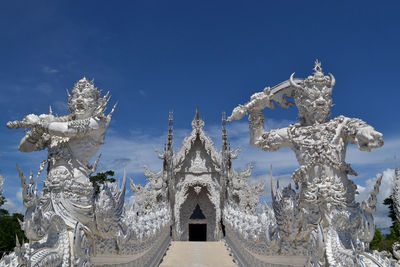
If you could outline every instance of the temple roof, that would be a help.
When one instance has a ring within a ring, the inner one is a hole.
[[[211,158],[212,162],[215,164],[218,169],[221,167],[222,159],[221,153],[219,153],[210,137],[207,136],[204,131],[203,128],[205,124],[203,120],[200,118],[198,109],[197,107],[195,116],[192,122],[192,130],[191,134],[184,139],[182,143],[182,146],[178,152],[173,158],[174,168],[176,170],[180,168],[184,162],[187,155],[191,149],[195,142],[197,138],[200,140],[206,152]]]

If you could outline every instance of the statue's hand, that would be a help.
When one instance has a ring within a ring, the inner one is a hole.
[[[249,102],[244,105],[238,105],[232,112],[231,116],[229,117],[228,117],[227,121],[238,120],[242,119],[249,112],[259,112],[266,108],[267,107],[272,109],[275,107],[274,106],[271,100],[270,89],[271,88],[267,87],[261,92],[256,93],[252,95]]]
[[[231,122],[233,120],[239,120],[243,118],[248,112],[246,108],[242,105],[238,105],[240,106],[235,107],[233,111],[232,112],[231,116],[228,117],[227,121]]]
[[[358,130],[356,136],[356,142],[361,150],[365,151],[369,151],[373,148],[377,148],[382,146],[384,142],[383,141],[383,135],[380,133],[374,130],[374,128],[370,126],[366,126]]]
[[[30,114],[28,115],[23,119],[23,123],[30,127],[33,126],[35,126],[39,124],[40,123],[40,119],[39,116],[38,116],[34,114]]]
[[[7,127],[10,129],[23,128],[32,128],[39,124],[40,123],[40,119],[37,115],[33,114],[29,114],[21,121],[11,121],[7,123]]]

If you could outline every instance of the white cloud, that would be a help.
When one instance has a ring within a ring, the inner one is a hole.
[[[24,214],[25,212],[25,208],[21,205],[12,200],[13,199],[8,198],[7,197],[6,202],[2,207],[4,209],[8,210],[8,211],[10,214],[15,213],[19,213]]]
[[[124,166],[126,167],[128,175],[143,176],[143,166],[146,165],[152,170],[157,171],[162,167],[162,161],[157,156],[155,150],[162,148],[164,136],[151,136],[137,132],[126,138],[114,135],[106,137],[105,142],[101,149],[102,157],[99,164],[99,171],[112,170],[121,175]],[[135,177],[133,177],[134,181]]]
[[[16,194],[16,199],[18,200],[18,204],[21,205],[22,205],[23,200],[22,193],[22,188],[20,188]]]
[[[353,145],[349,147],[347,155],[348,162],[355,164],[371,164],[375,165],[380,164],[391,164],[393,167],[395,162],[394,157],[399,154],[400,148],[400,138],[392,139],[394,138],[385,140],[385,143],[383,147],[375,149],[370,152],[360,151],[357,147]]]
[[[54,74],[59,72],[59,70],[58,69],[47,66],[43,66],[42,71],[43,73],[50,74]]]

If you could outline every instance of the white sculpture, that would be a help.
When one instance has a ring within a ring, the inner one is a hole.
[[[23,202],[27,209],[21,226],[29,240],[29,244],[19,244],[18,239],[15,252],[4,257],[0,262],[0,266],[82,266],[110,264],[117,265],[154,266],[159,262],[169,242],[170,211],[167,202],[159,205],[143,216],[139,216],[134,209],[124,209],[126,174],[123,180],[121,190],[114,184],[106,184],[102,186],[98,195],[94,195],[93,186],[89,179],[89,175],[95,172],[98,160],[90,167],[90,162],[102,143],[115,106],[107,116],[103,115],[109,100],[108,93],[103,97],[100,96],[101,92],[94,87],[94,83],[84,78],[75,84],[70,96],[68,92],[68,104],[71,114],[64,117],[54,117],[52,113],[39,115],[29,114],[21,121],[8,122],[8,128],[31,128],[20,142],[19,149],[24,152],[48,149],[48,158],[40,165],[38,177],[48,163],[47,173],[42,196],[39,195],[31,172],[28,184],[22,171],[18,168],[22,188]]]
[[[289,187],[273,195],[273,206],[278,227],[274,230],[281,252],[285,249],[294,254],[312,250],[307,264],[314,266],[347,266],[362,265],[365,261],[361,255],[372,255],[365,252],[374,234],[374,224],[372,215],[375,211],[376,197],[379,189],[380,179],[368,200],[363,202],[361,206],[355,202],[356,186],[347,176],[356,174],[345,161],[347,142],[355,143],[361,150],[368,151],[383,145],[382,135],[363,121],[342,116],[329,120],[332,103],[331,93],[335,83],[334,75],[325,76],[322,71],[321,64],[316,60],[313,76],[303,79],[294,79],[292,74],[289,80],[272,88],[266,87],[264,91],[253,95],[250,102],[234,109],[228,121],[241,119],[249,112],[250,138],[251,145],[257,148],[274,151],[283,147],[289,147],[294,151],[300,166],[292,175],[297,189],[300,185],[299,194]],[[263,108],[274,108],[273,100],[281,107],[287,108],[294,105],[286,100],[292,96],[299,112],[300,122],[285,128],[265,132]]]
[[[75,84],[72,95],[68,94],[68,104],[70,115],[63,117],[54,117],[50,109],[50,114],[43,114],[39,116],[32,114],[28,115],[21,121],[7,122],[7,128],[31,128],[20,142],[19,150],[23,152],[30,152],[39,150],[48,149],[48,158],[41,165],[38,176],[48,163],[48,172],[41,198],[33,188],[34,184],[32,174],[30,176],[30,183],[26,184],[22,171],[18,168],[23,189],[23,202],[27,209],[22,227],[32,244],[25,249],[35,250],[29,253],[27,252],[18,260],[25,261],[29,258],[30,264],[55,265],[67,266],[73,256],[69,244],[72,240],[75,227],[79,223],[83,230],[91,234],[94,228],[93,199],[93,188],[88,176],[96,170],[97,160],[93,167],[89,166],[91,158],[96,154],[104,139],[105,132],[111,118],[114,108],[107,117],[103,114],[109,100],[108,95],[100,97],[101,92],[95,88],[93,83],[84,78]]]

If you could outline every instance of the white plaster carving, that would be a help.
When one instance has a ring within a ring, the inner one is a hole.
[[[200,186],[194,186],[194,189],[197,195],[201,192],[202,187]]]
[[[296,188],[300,188],[298,193],[289,186],[282,189],[278,187],[273,194],[273,208],[277,225],[262,235],[268,236],[265,245],[269,251],[261,249],[262,253],[308,255],[308,266],[365,266],[377,266],[381,263],[390,265],[390,260],[368,252],[368,246],[374,235],[374,224],[372,215],[376,208],[376,199],[381,179],[379,179],[369,198],[361,204],[355,202],[356,186],[346,175],[357,175],[345,161],[345,155],[348,142],[356,143],[361,150],[368,151],[383,145],[382,134],[377,132],[363,121],[342,116],[329,121],[332,102],[331,93],[336,81],[333,75],[325,76],[322,71],[321,64],[317,61],[314,68],[314,74],[305,79],[294,79],[292,74],[289,80],[271,88],[267,87],[262,92],[254,94],[249,102],[234,109],[228,121],[240,119],[249,113],[250,139],[251,145],[257,148],[274,151],[283,147],[290,147],[294,152],[301,167],[292,174]],[[274,102],[285,109],[293,105],[286,100],[292,96],[299,111],[300,122],[285,128],[264,132],[263,108],[274,108]],[[250,238],[247,228],[232,218],[230,225],[242,234],[241,244],[232,245],[238,247],[246,243]]]
[[[47,178],[44,182],[43,195],[38,194],[31,171],[28,182],[20,168],[18,170],[22,188],[23,204],[27,209],[21,226],[30,242],[21,245],[18,241],[14,252],[0,260],[0,266],[99,266],[104,265],[127,266],[154,266],[158,264],[170,240],[170,229],[171,213],[169,205],[165,201],[166,190],[165,183],[150,172],[145,172],[149,178],[150,184],[158,203],[147,212],[138,214],[135,208],[124,207],[126,176],[125,174],[121,190],[114,184],[106,184],[102,186],[99,194],[95,197],[89,175],[96,171],[98,158],[92,167],[88,164],[103,142],[106,130],[110,122],[115,106],[108,116],[103,115],[109,100],[108,93],[103,97],[100,96],[101,92],[94,87],[94,83],[84,78],[75,84],[71,96],[68,92],[68,103],[71,114],[64,117],[55,117],[52,113],[39,115],[29,114],[21,121],[7,122],[8,128],[30,128],[18,147],[24,152],[48,149],[48,158],[40,164],[38,176],[48,164]]]

